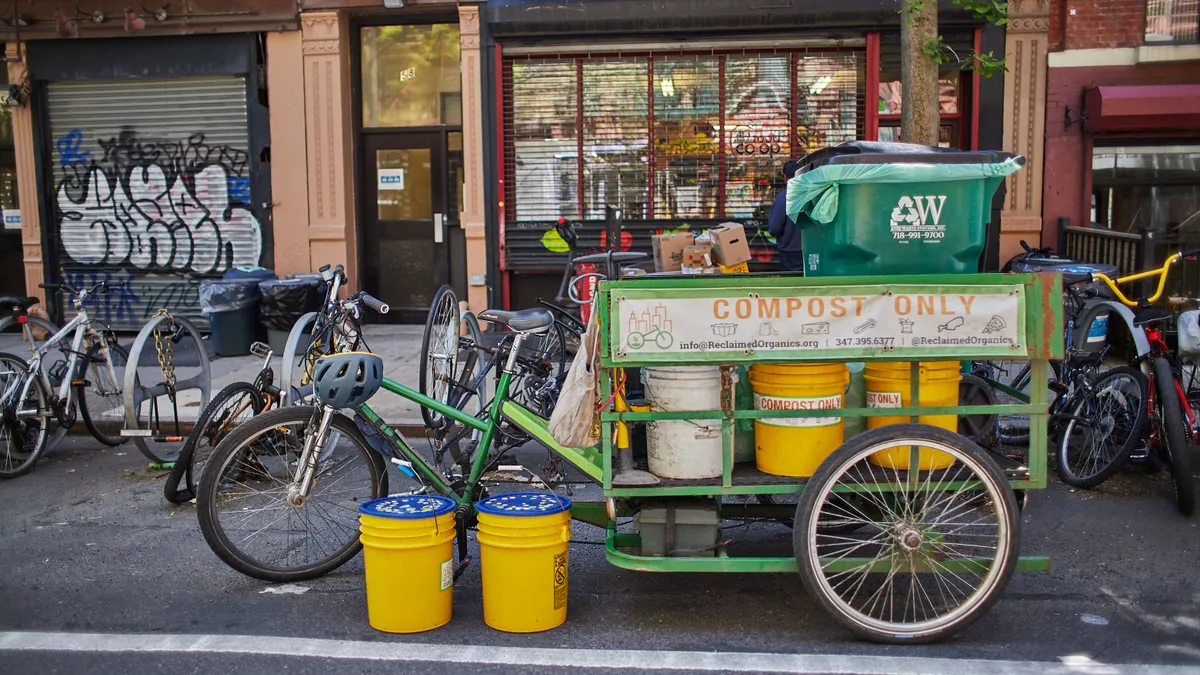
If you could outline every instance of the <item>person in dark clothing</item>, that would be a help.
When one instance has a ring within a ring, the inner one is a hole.
[[[768,218],[768,230],[771,236],[775,237],[779,254],[780,271],[803,272],[804,261],[801,249],[801,231],[786,213],[786,196],[787,192],[786,187],[777,196],[770,210]],[[783,166],[783,172],[786,180],[790,181],[799,167],[798,160],[788,160]]]

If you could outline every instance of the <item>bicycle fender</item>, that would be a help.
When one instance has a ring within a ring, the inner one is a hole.
[[[1131,309],[1119,301],[1095,298],[1086,302],[1080,314],[1072,340],[1073,345],[1086,345],[1089,328],[1095,317],[1105,310],[1110,311],[1110,316],[1119,316],[1133,340],[1138,356],[1146,356],[1150,351],[1150,346],[1144,332],[1134,325],[1135,317]],[[1110,331],[1112,322],[1110,318]]]

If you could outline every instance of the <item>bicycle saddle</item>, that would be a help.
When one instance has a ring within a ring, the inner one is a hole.
[[[10,309],[20,314],[24,314],[32,307],[40,303],[39,299],[35,297],[26,297],[22,298],[10,296],[0,297],[0,308],[5,308]]]
[[[478,319],[510,327],[513,331],[532,333],[542,333],[555,323],[553,316],[548,310],[534,308],[520,311],[508,311],[491,309],[485,310],[478,315]]]
[[[1173,318],[1173,313],[1167,310],[1158,308],[1147,308],[1136,311],[1134,319],[1134,326],[1141,326]]]
[[[613,263],[624,263],[645,261],[649,259],[649,254],[638,252],[614,252],[611,254]],[[574,263],[590,263],[594,264],[607,262],[609,258],[609,253],[597,253],[574,258]]]

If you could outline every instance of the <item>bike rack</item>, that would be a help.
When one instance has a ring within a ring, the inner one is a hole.
[[[201,399],[197,415],[201,414],[211,399],[211,368],[206,346],[200,333],[192,323],[185,318],[172,316],[164,311],[160,311],[145,324],[134,340],[124,375],[125,425],[121,435],[132,438],[139,451],[152,462],[162,464],[173,462],[187,437],[182,428],[178,416],[177,402],[173,407],[173,435],[163,434],[160,429],[161,417],[158,410],[157,401],[161,396],[172,396],[170,385],[164,381],[150,387],[142,386],[138,379],[138,367],[141,362],[141,355],[148,341],[153,345],[154,330],[162,323],[169,322],[191,336],[197,346],[200,363],[200,373],[188,379],[175,382],[174,395],[187,390],[196,389],[200,391]],[[140,427],[139,414],[142,404],[148,400],[152,401],[150,410],[146,416],[148,427],[144,429]],[[164,452],[159,448],[151,447],[150,442],[177,444],[172,452]],[[173,377],[174,363],[171,367]]]
[[[318,316],[318,312],[310,312],[301,316],[293,326],[288,336],[282,358],[282,362],[280,370],[280,383],[281,407],[291,405],[295,402],[291,400],[293,372],[296,366],[297,353],[306,330],[313,324]],[[305,345],[306,352],[309,345]]]

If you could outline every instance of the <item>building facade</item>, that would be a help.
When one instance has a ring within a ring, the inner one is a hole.
[[[1127,270],[1158,259],[1167,243],[1200,239],[1200,4],[1194,0],[1052,0],[1050,14],[1051,28],[1045,123],[1046,147],[1044,243],[1063,247],[1075,255],[1096,257],[1102,245],[1112,252],[1102,261],[1117,263]],[[1153,243],[1138,249],[1140,239]]]
[[[736,221],[746,225],[759,271],[775,268],[775,249],[765,227],[766,210],[782,186],[782,162],[846,140],[899,140],[899,15],[876,0],[817,0],[766,6],[746,0],[639,2],[625,0],[561,3],[502,0],[481,4],[427,0],[210,1],[203,11],[157,4],[129,11],[114,0],[98,0],[84,13],[20,0],[3,26],[9,59],[11,139],[0,133],[0,196],[8,240],[0,280],[36,296],[45,281],[126,280],[126,289],[93,306],[102,319],[119,328],[135,328],[160,307],[197,317],[199,283],[241,265],[262,265],[285,275],[344,263],[352,284],[391,302],[389,320],[422,321],[435,289],[450,283],[471,308],[528,306],[555,294],[565,261],[564,244],[551,233],[559,216],[581,222],[583,249],[649,250],[651,233]],[[982,24],[948,0],[941,2],[941,31],[957,54],[976,49],[1009,55],[1009,72],[986,80],[949,63],[942,69],[942,145],[1021,152],[1031,160],[998,197],[985,261],[992,268],[1021,240],[1042,231],[1041,166],[1048,0],[1011,2],[1009,29]]]

